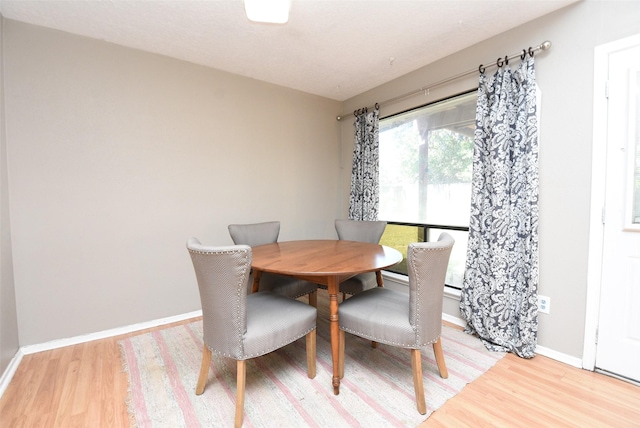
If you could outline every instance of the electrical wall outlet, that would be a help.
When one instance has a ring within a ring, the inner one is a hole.
[[[550,297],[546,296],[538,295],[538,311],[541,313],[549,314],[550,312],[550,306],[551,304]]]

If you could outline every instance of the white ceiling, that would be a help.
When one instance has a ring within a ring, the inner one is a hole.
[[[289,23],[281,25],[251,23],[246,17],[242,0],[172,0],[166,1],[132,0],[0,0],[0,10],[5,18],[43,26],[168,56],[341,101],[361,93],[495,35],[568,5],[578,0],[368,0],[292,0]]]

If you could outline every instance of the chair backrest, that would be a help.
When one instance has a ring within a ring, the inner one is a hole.
[[[378,244],[386,227],[387,223],[386,221],[362,221],[338,219],[335,222],[335,228],[338,235],[338,239],[371,243]]]
[[[232,224],[228,226],[228,230],[235,245],[248,245],[252,247],[265,244],[273,243],[277,242],[280,229],[280,221],[270,221],[272,222],[267,222],[248,224]]]
[[[423,345],[433,342],[441,334],[443,296],[446,274],[452,248],[455,241],[449,234],[442,232],[436,242],[412,243],[408,245],[407,262],[410,292],[410,306],[409,310],[410,322],[416,329],[418,341]]]
[[[244,245],[210,247],[204,246],[195,238],[190,238],[187,242],[187,247],[193,263],[198,284],[203,314],[203,335],[204,343],[213,351],[237,359],[243,355],[243,336],[246,331],[246,292],[252,258],[251,247]]]

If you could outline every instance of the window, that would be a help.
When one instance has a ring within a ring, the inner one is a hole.
[[[447,274],[447,285],[458,288],[462,285],[465,264],[470,212],[473,141],[477,95],[475,91],[379,120],[380,161],[380,195],[379,218],[389,223],[380,243],[395,248],[406,256],[407,245],[411,242],[422,242],[436,239],[443,230],[449,233],[456,239]],[[406,274],[406,261],[390,269],[395,272]]]

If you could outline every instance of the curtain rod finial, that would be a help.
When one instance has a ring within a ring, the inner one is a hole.
[[[343,116],[337,116],[336,119],[337,121],[341,121],[342,117]]]
[[[541,45],[541,49],[544,51],[549,50],[551,46],[551,42],[547,40],[548,41],[544,41]]]

